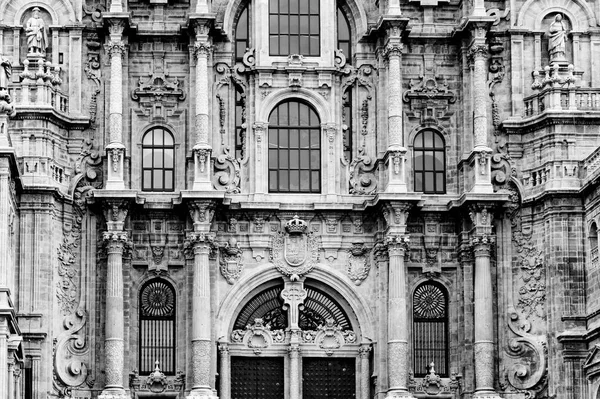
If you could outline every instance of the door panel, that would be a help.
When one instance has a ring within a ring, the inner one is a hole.
[[[355,362],[355,358],[315,358],[303,357],[302,362],[303,386],[303,399],[354,399],[356,395]]]
[[[231,359],[231,395],[232,399],[284,399],[284,361],[283,357],[264,357],[260,358],[254,357],[243,357],[233,356]]]

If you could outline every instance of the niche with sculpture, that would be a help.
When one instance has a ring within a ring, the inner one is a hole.
[[[21,20],[22,31],[20,37],[20,50],[21,58],[36,59],[47,59],[52,53],[52,45],[51,34],[48,27],[52,24],[52,18],[50,14],[47,10],[36,6],[28,10],[22,15]]]
[[[572,52],[572,42],[569,37],[569,34],[572,30],[572,25],[568,17],[562,13],[548,13],[542,20],[542,26],[545,31],[543,36],[541,52],[541,63],[542,67],[555,63],[570,64],[574,63]]]

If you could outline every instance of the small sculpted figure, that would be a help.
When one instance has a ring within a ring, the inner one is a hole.
[[[27,38],[28,48],[28,54],[45,54],[48,43],[48,37],[45,25],[43,20],[40,16],[40,9],[36,6],[33,10],[33,15],[27,21],[25,30]]]

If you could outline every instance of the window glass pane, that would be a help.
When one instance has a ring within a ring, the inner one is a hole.
[[[277,171],[269,171],[269,191],[277,191]]]
[[[304,126],[308,126],[309,124],[309,115],[308,106],[305,104],[300,103],[299,107],[300,119],[300,125]]]
[[[154,149],[153,166],[155,168],[162,168],[163,166],[163,150],[161,149]]]
[[[308,14],[309,10],[309,1],[307,0],[291,0],[292,2],[297,1],[299,4],[300,8],[299,10],[300,14]]]
[[[278,152],[278,150],[274,149],[269,149],[269,168],[274,169],[276,169],[277,168],[278,160],[277,156]]]
[[[434,177],[436,175],[432,172],[425,172],[424,183],[425,183],[425,187],[424,191],[427,192],[433,192],[434,190]]]
[[[433,151],[425,151],[424,159],[425,165],[425,170],[431,171],[432,169],[433,171],[433,161],[434,157],[433,156]]]
[[[279,168],[285,168],[287,169],[289,164],[289,160],[288,151],[286,150],[279,150],[279,155],[278,153],[279,159]]]
[[[289,54],[289,46],[288,37],[284,36],[280,38],[280,45],[279,54],[283,55],[288,54]]]
[[[278,120],[277,124],[283,126],[287,126],[288,124],[288,104],[284,104],[281,106],[277,107],[278,116]]]
[[[236,52],[237,56],[241,58],[245,52],[247,47],[247,42],[245,41],[238,41],[236,44]]]
[[[319,37],[317,36],[311,36],[310,39],[310,55],[318,56],[319,54]]]
[[[308,34],[309,32],[309,17],[306,15],[300,15],[300,34]]]
[[[308,130],[300,130],[300,147],[303,148],[308,148],[310,147],[309,134]]]
[[[423,190],[423,183],[422,174],[421,172],[417,172],[416,174],[415,172],[415,191],[420,192],[424,191]]]
[[[310,54],[310,52],[308,36],[304,35],[300,36],[300,52],[303,54]],[[302,30],[302,26],[301,24],[301,28]]]
[[[278,33],[278,19],[277,15],[270,15],[269,20],[269,27],[271,34]]]
[[[309,12],[312,14],[318,14],[319,12],[319,0],[310,0],[309,5]]]
[[[293,126],[297,126],[299,125],[298,104],[296,103],[290,103],[289,112],[289,125]]]
[[[347,57],[351,56],[350,55],[350,47],[348,42],[340,42],[338,48],[342,50],[343,54]]]
[[[349,32],[348,25],[342,11],[338,8],[337,15],[337,19],[338,27],[337,25],[338,33],[338,40],[349,40]]]
[[[434,136],[434,144],[436,148],[442,148],[443,146],[443,142],[441,137],[439,134],[435,133]]]
[[[288,13],[289,11],[289,5],[290,0],[280,0],[279,3],[280,7],[279,12],[283,14],[284,13]],[[295,0],[291,0],[292,6],[293,7],[294,7],[293,2],[294,4]],[[289,13],[294,13],[293,11]]]
[[[143,141],[143,145],[152,145],[152,133],[150,132],[144,135]]]
[[[289,191],[288,170],[282,171],[280,169],[279,174],[279,190],[282,191]]]
[[[270,54],[273,55],[277,55],[278,53],[279,41],[278,36],[272,35],[271,34],[269,41]]]
[[[290,28],[290,33],[293,34],[298,34],[299,32],[299,16],[295,15],[291,15],[290,18],[289,24]]]
[[[319,131],[314,129],[310,131],[310,147],[314,149],[319,147],[320,142],[319,137]]]
[[[278,116],[281,108],[284,108],[282,107],[276,107],[271,113],[269,120],[269,124],[273,126],[277,126],[278,124]]]
[[[289,147],[292,148],[299,148],[299,131],[296,129],[290,129],[289,132]]]
[[[314,169],[319,169],[320,163],[320,151],[316,151],[315,150],[311,151],[311,168]]]
[[[288,34],[289,32],[288,21],[288,17],[287,15],[283,15],[279,17],[279,33],[282,34]]]
[[[164,152],[164,167],[167,168],[173,168],[173,149],[165,149]]]
[[[153,144],[156,145],[162,145],[163,143],[163,130],[161,129],[157,129],[153,130],[153,140],[154,140]]]
[[[286,129],[280,129],[278,139],[279,137],[279,148],[287,148],[288,146],[288,130]]]
[[[153,173],[153,188],[156,189],[162,189],[163,187],[163,171],[161,170],[154,170]]]
[[[423,132],[420,133],[416,135],[414,142],[414,147],[417,148],[423,148]]]
[[[309,161],[310,151],[308,150],[300,150],[300,168],[303,169],[309,169]]]
[[[298,191],[300,187],[300,186],[299,179],[300,181],[299,174],[300,172],[297,170],[291,170],[290,173],[290,190],[293,191]]]
[[[165,171],[165,190],[172,190],[173,188],[173,172],[171,171]]]
[[[414,165],[415,170],[423,171],[423,155],[421,151],[415,153],[415,167]]]
[[[300,190],[303,191],[308,191],[310,187],[310,172],[305,170],[301,170],[300,173]]]
[[[318,192],[320,188],[320,172],[318,171],[313,171],[311,177],[311,191],[314,192]]]
[[[142,167],[148,168],[146,167],[152,167],[152,150],[150,149],[145,148],[144,150],[143,148],[143,158]]]
[[[435,151],[435,170],[443,170],[444,165],[444,152],[440,151]]]
[[[444,173],[442,172],[438,172],[436,178],[436,192],[439,193],[443,193],[445,192],[444,181]]]
[[[167,146],[171,146],[174,144],[173,141],[173,137],[169,132],[165,131],[164,136],[164,145]]]
[[[433,145],[433,136],[432,131],[426,131],[422,134],[424,134],[424,146],[427,147],[432,147]]]
[[[278,0],[270,0],[269,3],[269,12],[272,13],[278,13],[279,10],[278,5]]]
[[[290,37],[290,54],[299,54],[300,52],[299,42],[299,38],[296,36],[292,36],[294,37]]]
[[[143,188],[144,190],[148,190],[152,188],[152,171],[150,170],[144,170],[143,173]]]
[[[236,39],[247,39],[248,23],[247,12],[248,8],[246,7],[240,16],[240,17],[237,24],[236,31]]]
[[[310,16],[310,33],[313,34],[318,34],[320,29],[319,22],[319,16]]]
[[[278,134],[278,130],[276,129],[271,129],[273,128],[269,129],[269,148],[277,148],[278,146],[278,142],[277,138]]]
[[[289,152],[290,158],[290,160],[289,165],[290,169],[299,169],[299,151],[297,150],[292,150]]]

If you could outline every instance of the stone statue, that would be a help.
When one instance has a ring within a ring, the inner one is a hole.
[[[4,58],[0,58],[0,89],[7,89],[12,73],[12,64],[10,60]]]
[[[566,50],[566,37],[567,33],[566,28],[562,20],[563,18],[561,14],[557,14],[554,19],[549,28],[549,44],[548,49],[549,51],[550,61],[557,61],[566,60],[565,56]]]
[[[35,54],[44,55],[48,46],[48,37],[46,28],[43,20],[40,16],[40,9],[36,6],[33,10],[33,15],[27,21],[25,30],[27,38],[28,48],[28,54]]]

